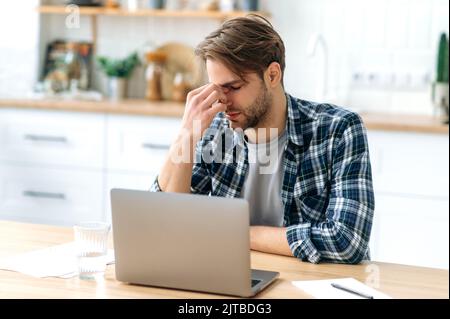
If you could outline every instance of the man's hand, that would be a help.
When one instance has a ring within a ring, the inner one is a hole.
[[[182,130],[180,135],[188,134],[188,136],[194,139],[194,143],[200,139],[204,132],[210,125],[213,119],[217,113],[225,111],[228,105],[226,96],[221,88],[214,84],[208,84],[189,92],[182,121]],[[193,131],[199,127],[201,131],[195,132]]]
[[[250,249],[268,253],[283,255],[288,256],[293,256],[287,241],[286,234],[286,228],[277,227],[257,226],[250,226]]]

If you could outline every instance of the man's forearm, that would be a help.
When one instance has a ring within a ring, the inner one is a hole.
[[[283,255],[288,256],[293,256],[287,241],[286,234],[286,228],[282,227],[255,226],[250,226],[250,249],[275,254]]]
[[[158,183],[162,191],[167,192],[186,193],[190,193],[190,188],[192,176],[193,160],[193,142],[192,138],[184,136],[180,136],[171,146],[169,153],[161,170],[158,177]]]

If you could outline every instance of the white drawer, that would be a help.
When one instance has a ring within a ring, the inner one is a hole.
[[[111,189],[116,188],[128,189],[139,190],[149,190],[154,181],[156,177],[158,172],[143,174],[108,174],[106,178],[106,190],[105,199],[106,213],[106,220],[111,223],[111,206],[110,193]]]
[[[0,164],[0,218],[35,223],[40,223],[62,225],[72,225],[76,222],[90,220],[104,220],[103,205],[103,177],[101,172],[68,171],[57,169],[47,169],[4,165]]]
[[[369,131],[368,135],[373,173],[373,178],[375,191],[385,194],[403,194],[418,195],[436,198],[448,198],[449,190],[449,141],[448,136],[436,134],[423,134]]]
[[[134,171],[138,171],[150,173],[158,172],[165,159],[171,144],[180,130],[181,119],[157,117],[112,116],[108,117],[108,145],[107,168],[111,170]]]
[[[103,164],[105,131],[103,115],[63,112],[10,109],[2,109],[0,113],[0,160],[25,163],[45,164],[78,167],[100,168]]]

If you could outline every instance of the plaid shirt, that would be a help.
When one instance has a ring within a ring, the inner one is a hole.
[[[319,104],[297,99],[287,94],[287,108],[288,116],[286,126],[288,135],[283,165],[283,182],[280,195],[284,206],[284,225],[287,229],[287,241],[294,256],[302,260],[317,263],[321,261],[354,264],[366,259],[370,259],[368,246],[375,204],[372,183],[371,169],[366,131],[360,118],[357,114],[329,104]],[[191,187],[191,193],[234,198],[241,198],[241,191],[248,169],[248,151],[242,137],[235,132],[232,143],[220,142],[229,128],[224,113],[219,113],[196,147],[196,159],[193,169]],[[212,156],[220,155],[221,161],[205,161],[201,155],[206,153]],[[150,191],[161,191],[156,179]]]

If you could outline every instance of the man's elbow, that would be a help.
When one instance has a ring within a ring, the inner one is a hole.
[[[368,243],[362,240],[361,238],[357,239],[353,238],[353,239],[349,241],[344,244],[338,245],[334,247],[334,251],[331,255],[334,262],[349,264],[358,264],[367,258],[368,247]],[[361,241],[357,244],[354,243],[355,240],[359,240]]]

